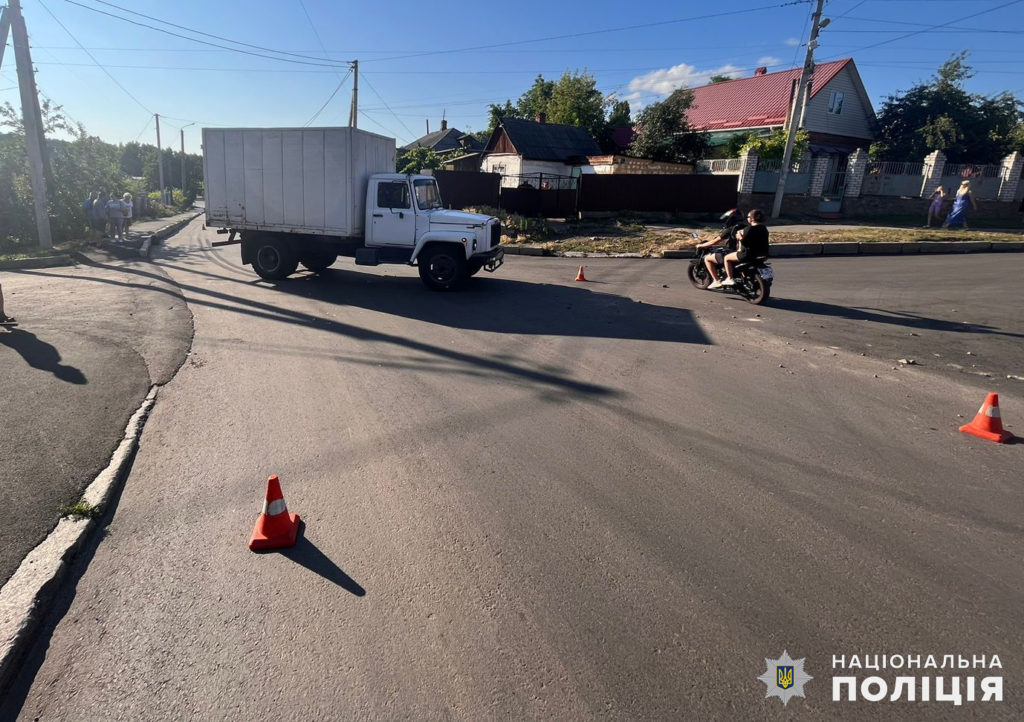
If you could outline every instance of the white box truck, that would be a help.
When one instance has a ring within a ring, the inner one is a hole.
[[[325,270],[341,255],[354,257],[357,265],[400,263],[417,266],[422,280],[432,290],[451,290],[482,269],[494,272],[503,262],[499,221],[495,217],[443,209],[435,179],[431,176],[395,174],[396,150],[394,139],[353,128],[203,128],[203,143],[206,225],[230,234],[227,241],[215,244],[241,243],[241,259],[266,280],[283,279],[296,271],[299,263],[315,273]]]

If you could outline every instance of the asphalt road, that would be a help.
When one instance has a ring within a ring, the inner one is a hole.
[[[988,385],[999,385],[1005,422],[1024,429],[1018,347],[1024,324],[1011,296],[1024,268],[1024,256],[778,260],[777,306],[761,309],[687,285],[682,261],[596,260],[587,264],[588,284],[573,283],[574,260],[517,258],[460,294],[430,294],[407,267],[359,269],[344,261],[325,275],[267,285],[239,266],[237,248],[212,249],[197,223],[169,242],[156,263],[180,285],[196,321],[190,359],[161,393],[115,515],[42,637],[1,713],[31,719],[615,718],[620,719],[1013,719],[1022,717],[1022,445],[996,446],[955,431],[977,408]],[[832,654],[999,654],[1008,695],[1003,703],[832,703]],[[298,547],[286,553],[253,554],[245,547],[270,473],[280,474],[288,506],[306,522]],[[806,660],[806,698],[765,699],[765,659],[783,653]],[[921,357],[919,366],[892,363],[906,354]]]
[[[0,435],[0,499],[8,517],[0,527],[0,587],[7,581],[24,558],[56,525],[60,508],[78,501],[83,490],[106,465],[124,433],[125,425],[153,383],[166,383],[183,361],[192,336],[191,317],[177,288],[163,275],[138,260],[94,252],[94,263],[48,269],[2,272],[7,310],[21,322],[18,327],[0,330],[0,417],[3,431]]]

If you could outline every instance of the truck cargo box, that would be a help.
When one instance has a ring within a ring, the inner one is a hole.
[[[206,215],[207,225],[242,229],[308,233],[350,237],[363,235],[367,181],[371,174],[395,172],[396,148],[394,139],[357,129],[342,128],[270,128],[202,129]]]

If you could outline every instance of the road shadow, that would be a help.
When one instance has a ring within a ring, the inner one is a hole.
[[[333,268],[321,274],[303,273],[273,284],[251,276],[218,255],[219,248],[162,248],[153,266],[116,267],[92,259],[91,267],[114,270],[141,280],[135,281],[93,277],[85,280],[174,295],[169,289],[156,287],[140,279],[168,280],[168,269],[192,275],[194,284],[179,276],[172,281],[177,291],[186,295],[187,303],[297,326],[309,327],[344,338],[389,345],[395,348],[428,355],[471,373],[500,375],[580,396],[615,396],[621,392],[602,385],[574,380],[570,369],[538,368],[501,354],[473,354],[454,347],[385,332],[348,322],[344,314],[326,313],[315,315],[297,309],[287,299],[288,294],[313,299],[337,307],[349,306],[455,328],[512,334],[662,341],[672,343],[712,344],[689,309],[649,304],[588,288],[583,283],[566,286],[489,277],[472,279],[465,289],[452,293],[430,293],[416,277],[383,276]],[[281,290],[282,299],[256,300],[246,296],[253,285]],[[196,266],[211,258],[226,273],[214,272]],[[239,293],[206,283],[213,280],[239,285]],[[437,370],[436,362],[417,362],[425,370]]]
[[[850,307],[814,301],[772,297],[769,303],[772,308],[800,313],[819,315],[856,321],[867,321],[876,323],[901,326],[913,329],[1002,336],[1012,338],[1024,338],[1024,334],[1003,331],[993,326],[938,319],[911,313],[872,308]]]
[[[286,549],[280,551],[281,555],[317,574],[326,580],[333,583],[357,597],[362,597],[366,595],[366,590],[341,569],[315,545],[305,535],[305,522],[300,520],[299,536],[294,547]]]
[[[35,335],[20,328],[11,328],[8,332],[0,335],[0,344],[8,347],[17,352],[31,367],[52,373],[56,378],[69,383],[81,385],[87,383],[87,379],[82,371],[75,367],[61,363],[62,358],[56,347],[40,339]]]
[[[273,284],[275,290],[337,306],[347,306],[458,329],[504,334],[599,338],[707,345],[711,343],[690,310],[641,302],[580,284],[571,286],[529,282],[499,277],[473,277],[463,289],[448,293],[428,292],[418,278],[386,277],[333,268],[318,274],[299,275]]]

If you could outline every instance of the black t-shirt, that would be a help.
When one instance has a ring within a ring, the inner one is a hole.
[[[747,227],[746,223],[740,222],[725,229],[720,233],[719,240],[726,241],[727,248],[731,251],[735,251],[737,248],[737,232]]]
[[[750,257],[763,256],[767,256],[769,251],[769,233],[767,227],[762,224],[749,226],[745,231],[741,242],[746,256]]]

